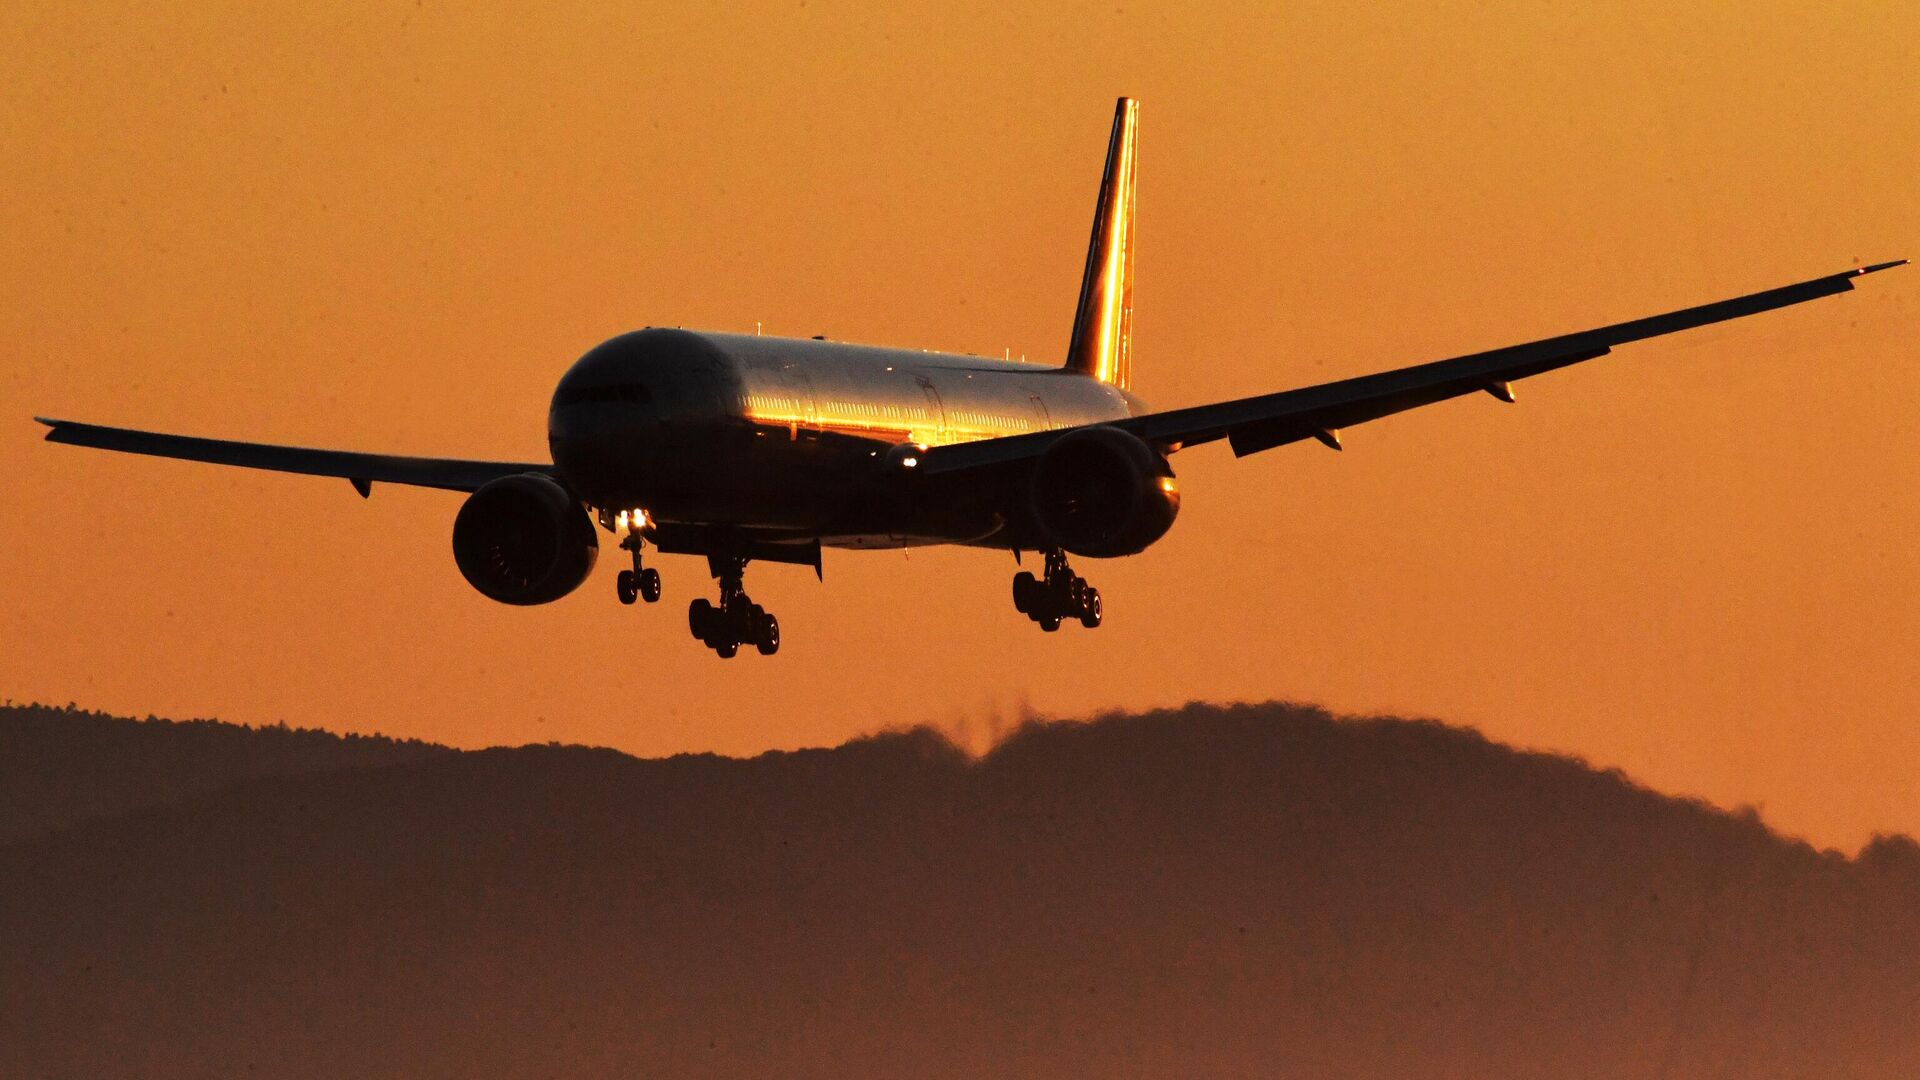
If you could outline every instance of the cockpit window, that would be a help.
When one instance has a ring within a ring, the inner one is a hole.
[[[609,402],[650,403],[653,396],[644,384],[633,382],[582,387],[571,387],[561,391],[557,396],[556,405],[568,405],[587,402]]]

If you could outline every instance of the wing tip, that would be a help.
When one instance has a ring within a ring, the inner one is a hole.
[[[1850,273],[1850,277],[1858,277],[1905,265],[1910,261],[1903,258],[1855,268]]]

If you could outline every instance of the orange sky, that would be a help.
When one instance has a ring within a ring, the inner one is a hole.
[[[640,754],[818,745],[882,725],[923,721],[982,734],[996,716],[1279,696],[1472,723],[1503,740],[1578,753],[1668,790],[1753,805],[1784,830],[1851,848],[1877,828],[1920,832],[1920,498],[1915,489],[1920,270],[1891,271],[1843,297],[1659,342],[1517,385],[1518,407],[1476,396],[1346,432],[1344,455],[1309,442],[1238,462],[1220,445],[1178,455],[1184,513],[1167,539],[1140,558],[1078,565],[1107,595],[1108,626],[1044,637],[1010,607],[1011,559],[987,552],[829,553],[824,589],[803,569],[756,566],[748,582],[786,631],[780,656],[721,662],[686,636],[684,604],[712,587],[695,559],[665,558],[666,602],[629,610],[614,602],[612,551],[582,591],[539,610],[491,605],[463,583],[448,550],[458,496],[385,487],[363,504],[346,484],[44,446],[32,413],[195,433],[363,449],[543,460],[546,396],[574,356],[621,329],[663,323],[1052,358],[1063,353],[1114,96],[1142,98],[1135,387],[1161,407],[1266,391],[1497,346],[1920,253],[1919,16],[1911,5],[1625,4],[1371,11],[1364,5],[1079,6],[1019,17],[997,8],[886,13],[820,1],[718,14],[616,4],[533,23],[424,6],[82,5],[22,1],[1,9],[0,259],[0,449],[12,511],[0,524],[0,694],[128,712],[388,731],[465,745],[549,739],[606,743]]]

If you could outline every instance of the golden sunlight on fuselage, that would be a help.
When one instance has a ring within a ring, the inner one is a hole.
[[[785,429],[792,438],[803,432],[847,436],[889,445],[907,442],[936,446],[1003,437],[1122,418],[1141,410],[1139,401],[1124,390],[1058,367],[963,355],[849,345],[845,343],[712,334],[703,336],[721,346],[737,389],[736,414],[760,427]]]
[[[811,416],[794,398],[765,394],[743,395],[743,415],[753,423],[790,430],[841,434],[891,443],[909,442],[931,447],[1028,433],[1050,428],[1036,417],[1019,417],[966,408],[935,411],[928,407],[889,403],[829,400],[818,402]]]

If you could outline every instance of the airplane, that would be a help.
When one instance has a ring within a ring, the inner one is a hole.
[[[1620,345],[1851,291],[1854,279],[1905,263],[1882,262],[1753,294],[1513,346],[1280,392],[1156,413],[1131,391],[1137,101],[1123,97],[1116,106],[1068,351],[1062,366],[808,339],[650,328],[615,336],[586,352],[558,381],[548,412],[549,463],[422,458],[216,440],[41,418],[49,442],[347,480],[364,499],[378,482],[466,492],[451,529],[454,560],[465,579],[485,598],[511,605],[548,604],[578,589],[594,567],[603,529],[632,557],[615,582],[622,604],[661,599],[661,575],[643,563],[643,550],[705,557],[719,597],[689,604],[689,631],[723,659],[749,644],[768,656],[780,648],[779,620],[746,595],[743,572],[752,560],[822,568],[822,548],[877,549],[948,544],[1041,554],[1041,574],[1019,571],[1012,588],[1015,609],[1049,633],[1069,620],[1097,628],[1104,618],[1102,593],[1073,570],[1067,557],[1110,558],[1138,554],[1167,534],[1182,500],[1169,458],[1181,449],[1225,439],[1237,458],[1309,438],[1340,450],[1340,430],[1420,406],[1480,392],[1511,404],[1514,381],[1601,357]]]

